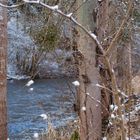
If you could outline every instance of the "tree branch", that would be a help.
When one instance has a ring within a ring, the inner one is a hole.
[[[25,4],[25,1],[24,3],[20,3],[15,5],[10,5],[12,6],[5,5],[1,3],[0,4],[1,7],[6,8],[16,8]]]
[[[117,42],[118,38],[120,35],[129,17],[130,13],[132,9],[132,2],[134,1],[130,0],[129,7],[127,13],[120,26],[115,36],[111,42],[108,48],[107,47],[107,52],[106,50],[105,55],[109,55],[108,54],[113,47],[114,47],[116,42]]]
[[[50,6],[44,3],[39,0],[35,1],[25,0],[22,1],[25,3],[22,3],[15,5],[10,6],[4,5],[0,3],[0,7],[1,6],[5,8],[15,8],[27,3],[32,4],[39,4],[45,7],[53,12],[57,13],[62,16],[71,21],[85,32],[96,44],[99,48],[101,50],[102,54],[105,54],[105,52],[102,46],[97,38],[97,36],[93,33],[92,33],[83,26],[78,22],[74,18],[72,15],[73,15],[72,13],[68,14],[63,13],[62,11],[58,9],[58,6]]]
[[[109,59],[107,55],[109,51],[113,48],[115,43],[116,43],[119,36],[120,35],[123,28],[129,17],[130,12],[132,7],[132,0],[130,0],[128,11],[124,20],[123,20],[121,25],[119,29],[108,48],[107,51],[104,50],[96,35],[88,30],[75,19],[74,18],[72,13],[68,14],[63,13],[58,7],[57,5],[55,6],[50,6],[44,3],[39,0],[35,1],[35,0],[32,1],[28,0],[23,0],[24,3],[23,3],[16,5],[8,6],[1,4],[0,5],[1,6],[7,8],[12,8],[17,7],[26,3],[33,4],[39,4],[45,7],[53,12],[54,12],[62,16],[71,21],[86,33],[96,44],[100,50],[103,55],[105,60],[105,64],[107,67],[109,71],[111,79],[112,84],[112,88],[114,99],[115,104],[118,106],[118,114],[121,120],[121,125],[120,123],[122,130],[122,139],[126,140],[125,139],[125,134],[123,126],[122,109],[121,104],[119,98],[119,92],[117,83],[116,78],[116,76],[112,67]],[[92,100],[96,100],[94,98],[89,95],[91,94],[87,94]],[[98,100],[97,102],[100,104],[101,104]]]

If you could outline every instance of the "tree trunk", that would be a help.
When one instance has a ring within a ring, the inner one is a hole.
[[[96,65],[96,46],[95,44],[83,31],[79,30],[79,34],[80,34],[78,45],[78,49],[82,55],[82,56],[79,61],[79,78],[80,84],[79,95],[79,99],[80,105],[79,112],[81,124],[80,125],[80,140],[100,140],[101,138],[101,103],[100,105],[101,99],[101,93],[100,89],[95,85],[99,83],[99,74]],[[95,33],[96,23],[96,11],[97,1],[95,0],[88,1],[81,6],[80,8],[80,6],[83,2],[83,0],[78,0],[78,8],[79,6],[78,13],[78,21],[90,31]]]
[[[97,27],[98,38],[101,43],[102,41],[102,45],[105,50],[106,50],[109,43],[109,41],[110,40],[106,39],[109,35],[110,31],[108,30],[110,30],[109,23],[109,2],[108,0],[104,0],[100,2],[99,3],[98,10]],[[108,72],[103,64],[104,64],[104,57],[98,52],[97,58],[98,60],[99,70],[101,78],[101,85],[103,85],[108,88],[110,88],[109,86],[111,82],[109,76]],[[103,114],[102,115],[102,119],[107,119],[109,115],[109,111],[108,113],[105,108],[104,107],[105,107],[108,108],[111,101],[110,99],[111,93],[107,90],[102,88],[101,90],[102,98],[102,103],[104,106],[102,109]]]
[[[6,48],[7,46],[7,37],[6,30],[7,26],[6,28],[7,20],[6,9],[5,9],[1,7],[0,8],[0,140],[7,140],[7,117],[6,100],[6,82],[7,84],[6,77],[6,73],[7,73],[6,69],[7,57],[6,59],[7,55],[6,57],[7,50]],[[0,0],[1,3],[5,3],[6,0]]]

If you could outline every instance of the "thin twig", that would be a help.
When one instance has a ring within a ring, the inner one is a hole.
[[[121,125],[122,135],[122,139],[125,140],[125,132],[123,123],[121,103],[120,104],[119,96],[118,85],[117,87],[116,77],[114,71],[112,67],[109,59],[107,55],[110,50],[114,47],[114,45],[116,42],[129,16],[132,6],[132,1],[130,0],[129,7],[127,14],[120,27],[116,35],[112,41],[107,51],[105,53],[105,51],[102,46],[97,37],[94,33],[92,33],[88,30],[72,17],[72,14],[68,14],[68,15],[63,13],[63,12],[56,8],[53,8],[56,6],[50,6],[40,1],[35,1],[23,0],[24,3],[37,4],[39,4],[45,7],[53,12],[57,13],[62,16],[71,21],[86,33],[96,44],[100,50],[103,55],[105,60],[105,64],[107,67],[109,71],[111,77],[112,87],[114,94],[114,100],[116,104],[118,107],[118,114],[120,118],[122,123],[119,125]],[[90,94],[88,94],[89,97],[95,101],[96,101],[100,104],[108,111],[105,106],[103,106],[101,102],[97,101],[94,97],[90,96]],[[8,9],[9,8],[13,8],[13,6],[8,6]],[[4,6],[3,4],[1,5],[0,6],[6,7],[7,8],[7,6]],[[15,5],[14,6],[15,8]]]
[[[132,2],[134,1],[130,0],[129,7],[127,13],[120,26],[115,36],[111,42],[106,52],[105,51],[105,55],[109,55],[108,54],[113,47],[114,47],[116,42],[117,42],[118,38],[120,35],[122,31],[123,30],[126,23],[129,17],[130,13],[132,9]]]
[[[105,105],[100,102],[102,101],[97,100],[92,96],[88,93],[85,94],[88,96],[93,100],[100,104],[108,113],[109,115],[109,112]]]

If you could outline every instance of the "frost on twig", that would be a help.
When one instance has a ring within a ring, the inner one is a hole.
[[[54,5],[56,6],[50,6],[51,9],[55,11],[58,10],[59,6],[58,8],[58,5]]]
[[[81,109],[82,111],[86,111],[86,107],[84,105]]]
[[[74,14],[72,13],[70,13],[66,15],[68,16],[67,17],[71,18],[70,17]]]
[[[118,90],[119,94],[124,97],[127,98],[129,97],[124,93],[124,92],[119,89]]]
[[[94,33],[90,32],[89,32],[92,37],[93,37],[96,41],[97,37]]]
[[[73,84],[73,85],[77,87],[81,85],[80,84],[79,81],[75,81],[71,83]]]
[[[110,118],[111,116],[111,119],[115,119],[116,118],[114,114],[111,114]]]
[[[118,106],[116,105],[111,104],[110,106],[110,110],[113,112],[118,110]]]

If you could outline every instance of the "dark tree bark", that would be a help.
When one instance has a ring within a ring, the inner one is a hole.
[[[108,0],[104,0],[100,2],[98,1],[99,6],[98,11],[97,23],[97,27],[98,31],[97,29],[98,37],[99,41],[102,42],[103,46],[104,49],[108,49],[107,48],[109,42],[110,41],[105,39],[109,36],[109,34],[111,27],[109,25],[109,2]],[[100,72],[101,80],[101,85],[103,85],[108,88],[111,88],[109,87],[107,86],[110,85],[111,82],[109,76],[108,72],[105,67],[106,66],[102,66],[103,63],[104,65],[104,56],[103,58],[102,54],[98,53],[97,57],[98,61],[98,65],[100,65],[99,72]],[[111,101],[110,99],[111,93],[105,89],[103,89],[101,90],[102,96],[102,103],[107,109]],[[102,119],[107,118],[109,114],[109,112],[107,112],[102,106],[102,113],[103,111],[102,118]]]
[[[6,100],[6,86],[7,82],[6,79],[6,75],[7,71],[6,71],[7,55],[6,57],[7,49],[7,35],[6,31],[7,25],[6,26],[7,22],[7,16],[6,9],[5,9],[1,7],[0,8],[0,140],[7,140],[7,117]],[[6,0],[0,0],[0,2],[4,4],[5,2],[6,4]]]

